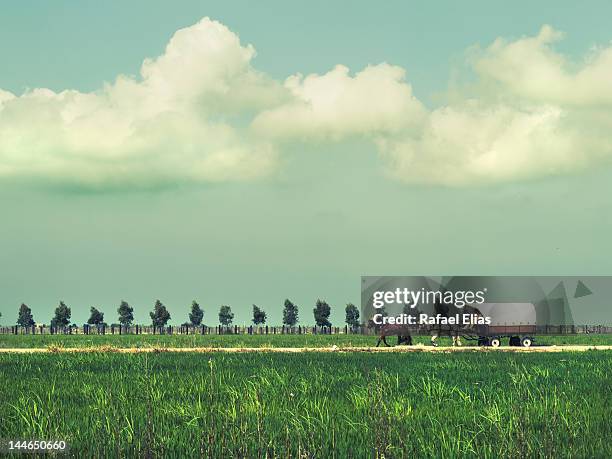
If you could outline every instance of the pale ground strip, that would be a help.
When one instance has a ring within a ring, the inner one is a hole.
[[[83,353],[106,352],[130,354],[135,353],[158,353],[163,352],[186,353],[273,353],[336,352],[342,353],[355,352],[380,353],[401,353],[424,352],[440,353],[459,352],[516,352],[520,353],[545,352],[563,352],[567,351],[580,352],[592,350],[612,350],[612,345],[568,345],[534,346],[529,348],[517,347],[438,347],[419,345],[413,346],[377,347],[303,347],[299,348],[275,347],[195,347],[186,348],[158,347],[124,348],[108,346],[75,348],[61,347],[37,348],[0,348],[0,354],[65,353]]]

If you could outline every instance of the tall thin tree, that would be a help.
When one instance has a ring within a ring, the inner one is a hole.
[[[51,320],[51,327],[65,327],[69,325],[71,316],[71,309],[61,300],[58,306],[54,312],[54,316]]]
[[[35,322],[33,318],[32,311],[26,304],[22,303],[19,309],[18,315],[17,324],[22,327],[30,327],[35,325]]]
[[[283,316],[283,325],[294,326],[298,323],[299,319],[299,315],[298,306],[296,305],[287,298],[284,303]]]
[[[261,325],[266,323],[267,317],[266,312],[257,306],[258,305],[253,304],[253,316],[252,321],[254,325]]]
[[[359,310],[353,303],[347,303],[345,310],[345,321],[347,325],[353,329],[359,326],[359,322],[360,314]]]
[[[125,301],[121,301],[121,303],[117,310],[119,323],[123,326],[127,327],[131,326],[134,319],[133,312],[133,308]]]
[[[153,327],[164,327],[171,318],[170,314],[164,304],[158,299],[155,303],[154,309],[151,313],[150,311],[150,315],[152,322]]]
[[[220,308],[219,313],[219,323],[224,326],[230,326],[234,318],[234,314],[231,310],[230,306],[224,305],[223,304]]]
[[[102,325],[104,322],[104,313],[103,313],[96,308],[91,306],[90,311],[90,316],[87,322],[88,324],[93,325]]]
[[[202,322],[204,314],[204,312],[201,308],[199,304],[194,300],[191,307],[191,311],[189,314],[189,318],[191,325],[196,326],[200,326]]]
[[[331,309],[328,303],[324,301],[319,299],[316,303],[315,308],[313,308],[313,313],[316,325],[323,327],[329,327],[333,324],[329,321],[330,312],[331,314]]]

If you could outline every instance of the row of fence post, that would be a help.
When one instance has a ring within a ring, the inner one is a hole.
[[[92,325],[86,324],[81,327],[72,326],[60,327],[54,327],[43,325],[24,327],[18,326],[0,327],[0,334],[65,334],[104,335],[108,334],[117,335],[135,335],[146,334],[169,335],[177,334],[186,335],[232,335],[266,335],[289,334],[295,335],[312,334],[332,335],[343,334],[370,334],[376,331],[365,326],[353,327],[346,325],[342,327],[292,326],[270,326],[266,325],[258,326],[223,326],[219,325],[211,327],[204,325],[197,326],[187,325],[158,327],[138,325],[128,326],[121,326],[116,324],[108,325]],[[534,327],[537,334],[601,334],[612,333],[612,327],[600,325],[543,325]],[[510,325],[507,327],[516,328]]]
[[[108,325],[104,324],[96,325],[85,324],[81,327],[72,326],[58,327],[44,325],[25,327],[18,326],[0,327],[0,334],[78,334],[89,335],[93,334],[104,335],[108,334],[117,335],[129,334],[133,335],[148,334],[170,335],[175,334],[199,334],[203,335],[208,334],[224,335],[229,334],[266,335],[275,334],[365,334],[364,327],[328,327],[306,326],[248,326],[216,326],[210,327],[205,325],[197,326],[168,326],[160,327],[136,325],[132,326]]]

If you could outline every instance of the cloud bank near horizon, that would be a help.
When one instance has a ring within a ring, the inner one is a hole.
[[[241,44],[238,36],[218,22],[206,18],[175,33],[161,56],[143,61],[139,77],[121,75],[95,92],[30,90],[18,96],[0,89],[0,178],[23,179],[83,186],[91,189],[158,187],[165,185],[255,180],[273,176],[280,170],[283,154],[302,142],[321,146],[356,139],[371,143],[388,175],[403,182],[455,186],[465,186],[503,182],[573,172],[609,161],[612,157],[612,141],[608,134],[612,128],[612,46],[596,48],[580,63],[572,62],[553,48],[563,34],[545,25],[536,36],[509,41],[499,38],[485,48],[475,47],[465,55],[473,80],[448,92],[447,103],[430,109],[414,96],[403,68],[385,63],[369,66],[353,74],[341,64],[322,75],[291,75],[283,83],[253,68],[254,47]]]

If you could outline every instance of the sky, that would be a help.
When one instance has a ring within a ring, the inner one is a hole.
[[[346,302],[359,304],[361,275],[611,275],[610,253],[612,170],[612,36],[606,19],[612,15],[610,2],[590,2],[587,8],[574,2],[426,2],[310,2],[300,5],[283,2],[106,2],[28,1],[5,6],[0,17],[0,323],[14,323],[20,303],[28,303],[37,322],[48,322],[60,299],[72,307],[72,321],[83,324],[94,305],[112,322],[121,299],[128,301],[143,324],[158,297],[168,307],[175,325],[185,321],[194,298],[205,308],[204,322],[215,325],[220,304],[231,305],[238,324],[248,323],[253,302],[267,311],[270,323],[280,323],[283,300],[288,297],[300,307],[300,323],[311,324],[315,300],[324,298],[332,307],[332,323],[342,324]],[[573,312],[577,322],[611,322],[609,307],[599,311]]]

